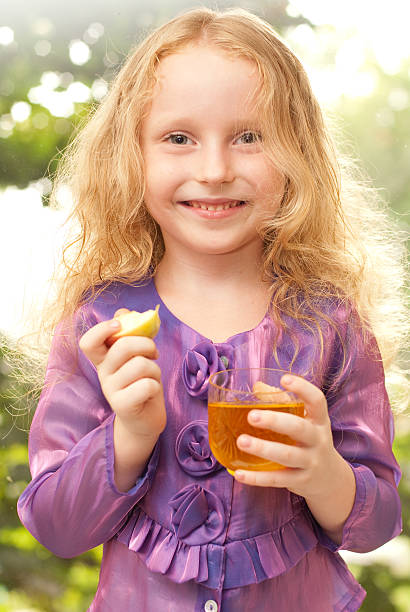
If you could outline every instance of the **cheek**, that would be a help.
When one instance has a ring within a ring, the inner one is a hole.
[[[273,202],[279,204],[282,199],[285,187],[285,179],[282,173],[268,164],[264,164],[255,169],[254,175],[257,182],[257,189],[261,198],[266,198],[267,201]]]
[[[162,170],[161,166],[156,164],[147,164],[145,167],[145,182],[146,186],[145,197],[147,203],[154,202],[170,196],[170,192],[172,188],[172,179],[165,170],[165,168]]]
[[[169,159],[156,156],[155,158],[146,157],[145,164],[145,176],[147,191],[156,193],[157,195],[161,193],[167,194],[169,196],[170,191],[175,190],[179,183],[181,178],[181,164],[172,163]]]

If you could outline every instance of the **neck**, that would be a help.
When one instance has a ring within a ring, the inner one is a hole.
[[[263,318],[268,307],[268,286],[262,281],[262,243],[250,243],[237,252],[215,255],[166,251],[155,276],[155,282],[159,295],[175,316],[194,329],[216,342],[223,342],[227,338],[237,333],[254,328]]]
[[[242,293],[246,289],[251,289],[263,285],[262,276],[262,243],[250,243],[245,249],[243,248],[238,252],[216,255],[196,253],[186,253],[167,250],[158,268],[156,275],[157,285],[170,286],[174,287],[176,292],[183,290],[188,291],[190,286],[195,292],[199,289],[204,290],[211,286],[218,290],[223,287],[225,291],[233,290],[236,286]]]

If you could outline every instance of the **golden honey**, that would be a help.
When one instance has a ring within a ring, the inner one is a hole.
[[[292,445],[296,442],[286,435],[277,433],[269,429],[264,429],[250,425],[247,419],[248,414],[251,409],[278,411],[296,415],[300,417],[304,417],[304,403],[300,401],[296,401],[283,404],[271,402],[261,403],[242,403],[212,402],[208,404],[208,427],[210,448],[216,459],[229,470],[244,469],[259,471],[267,471],[283,469],[282,465],[245,452],[239,449],[236,443],[237,438],[242,434],[246,434],[266,440]]]

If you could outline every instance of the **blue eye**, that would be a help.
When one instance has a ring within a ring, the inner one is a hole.
[[[261,134],[257,132],[247,131],[249,132],[245,132],[236,140],[238,141],[242,141],[241,144],[254,144],[261,141]]]
[[[188,137],[183,134],[179,133],[174,133],[176,134],[172,134],[166,139],[168,140],[173,144],[180,145],[184,145],[188,144],[188,141],[192,142]]]

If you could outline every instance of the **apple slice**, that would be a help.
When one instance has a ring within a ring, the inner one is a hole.
[[[277,387],[269,385],[260,381],[258,381],[253,384],[252,392],[256,395],[258,399],[263,400],[268,402],[283,403],[287,403],[292,402],[292,400],[288,393]]]
[[[114,316],[114,319],[118,320],[121,325],[121,329],[110,337],[109,342],[110,345],[120,338],[126,336],[142,336],[154,338],[160,327],[160,318],[158,313],[159,307],[158,304],[154,310],[150,309],[141,313],[136,311],[128,311]]]

